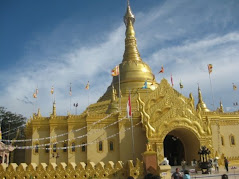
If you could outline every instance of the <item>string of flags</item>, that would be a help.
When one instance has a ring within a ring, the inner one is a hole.
[[[45,140],[52,139],[64,136],[69,134],[70,133],[77,132],[82,130],[88,127],[86,126],[84,126],[84,127],[69,131],[70,132],[63,133],[58,135],[52,136],[41,138],[34,139],[30,139],[14,140],[1,140],[7,142],[12,142],[14,141],[15,143],[19,142],[23,142],[36,141],[40,141]],[[91,124],[90,127],[95,125],[107,119],[111,116],[112,116],[112,113],[103,118]]]
[[[84,143],[77,145],[73,146],[73,145],[62,147],[50,147],[49,144],[44,147],[45,148],[39,147],[39,145],[30,146],[26,146],[20,147],[18,146],[15,148],[20,149],[32,149],[36,148],[41,149],[45,149],[45,151],[47,146],[47,150],[51,150],[56,149],[60,150],[65,149],[77,148],[93,144],[98,143],[100,141],[105,141],[111,138],[116,137],[116,136],[129,130],[131,130],[131,127],[124,129],[119,132],[118,132],[107,137],[106,138],[93,140],[92,142]],[[139,122],[132,127],[135,127],[141,123],[141,121]],[[55,143],[53,144],[58,144],[56,143]]]
[[[100,129],[98,129],[92,132],[89,132],[85,134],[69,139],[68,137],[68,139],[55,142],[53,142],[42,144],[38,144],[38,147],[43,146],[47,146],[51,144],[56,144],[69,141],[73,140],[74,141],[76,139],[80,139],[88,136],[99,132],[100,131],[112,126],[121,121],[127,118],[126,116],[122,118],[118,121],[116,121]],[[28,146],[24,146],[24,147],[28,147]],[[33,147],[31,146],[29,146],[29,147]]]

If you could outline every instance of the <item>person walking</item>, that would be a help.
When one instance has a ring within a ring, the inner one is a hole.
[[[228,166],[229,162],[227,158],[225,156],[224,158],[224,163],[227,173],[228,171]]]

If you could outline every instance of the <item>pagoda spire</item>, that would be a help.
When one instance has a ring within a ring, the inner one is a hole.
[[[132,12],[130,7],[129,0],[128,0],[127,5],[127,7],[126,12],[124,18],[124,22],[126,26],[126,30],[125,35],[126,36],[125,41],[125,51],[123,57],[123,62],[126,61],[132,61],[130,60],[137,61],[142,61],[142,60],[138,51],[137,46],[135,35],[135,33],[133,25],[135,21],[135,18]]]
[[[53,110],[52,115],[55,116],[56,116],[56,103],[54,99],[53,106]]]
[[[205,112],[209,112],[210,111],[207,107],[202,98],[202,96],[201,91],[199,85],[198,88],[198,99],[197,110],[201,109],[201,110]]]
[[[219,112],[224,112],[223,105],[222,106],[222,101],[220,99],[220,103]]]

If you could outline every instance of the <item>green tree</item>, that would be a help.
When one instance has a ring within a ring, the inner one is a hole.
[[[5,140],[11,140],[15,138],[16,138],[17,131],[19,130],[19,134],[17,139],[25,139],[24,128],[25,128],[26,118],[20,114],[15,114],[11,112],[6,110],[6,108],[2,107],[0,107],[0,122],[2,134],[2,139]]]

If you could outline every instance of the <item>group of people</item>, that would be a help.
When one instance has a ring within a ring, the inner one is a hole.
[[[191,179],[190,175],[188,170],[184,170],[184,173],[183,171],[184,174],[180,173],[179,168],[176,168],[176,171],[172,174],[171,178],[174,179]],[[221,179],[228,179],[228,175],[224,174],[221,176]]]
[[[182,160],[181,164],[183,172],[182,174],[179,170],[179,168],[176,168],[176,171],[172,174],[171,178],[174,179],[190,179],[190,175],[188,170],[186,170],[186,161]],[[215,169],[215,172],[219,172],[218,158],[217,157],[213,160],[211,160],[211,162],[213,165]],[[228,168],[229,162],[227,158],[225,156],[224,158],[224,165],[227,172],[228,172]],[[228,175],[224,174],[222,175],[222,179],[228,179]],[[196,165],[195,159],[193,162],[194,165]]]
[[[191,179],[190,175],[188,170],[186,170],[186,161],[183,160],[181,163],[182,168],[183,172],[182,174],[179,169],[180,168],[176,168],[176,171],[172,174],[171,178],[174,179]],[[144,179],[160,179],[160,176],[158,175],[154,175],[150,173],[146,174],[148,175],[145,175]],[[215,169],[215,172],[219,172],[218,158],[216,157],[212,162]],[[228,166],[229,162],[225,156],[224,159],[224,163],[226,171],[228,172]],[[228,179],[228,175],[224,174],[223,174],[221,178],[224,179]],[[130,176],[126,179],[134,179],[134,177]],[[194,163],[193,164],[197,165],[196,164],[196,160],[192,162]]]
[[[180,171],[179,168],[176,168],[176,170],[172,175],[172,179],[190,179],[191,178],[189,174],[189,171],[188,170],[184,170],[183,175]]]

